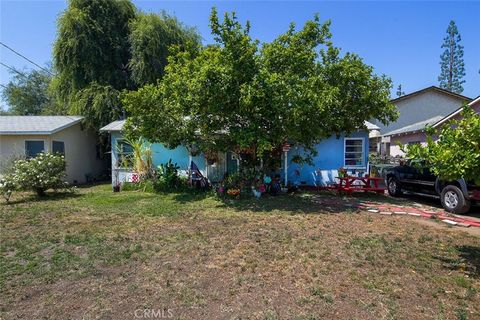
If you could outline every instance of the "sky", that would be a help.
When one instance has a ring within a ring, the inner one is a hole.
[[[372,66],[377,74],[384,74],[391,78],[394,84],[393,97],[397,86],[401,84],[404,92],[408,93],[433,85],[438,85],[437,78],[440,72],[439,57],[442,52],[441,45],[450,19],[455,21],[461,35],[466,69],[466,74],[463,94],[473,98],[480,95],[480,27],[478,17],[480,10],[480,1],[461,2],[401,1],[376,1],[372,2],[356,1],[247,1],[133,1],[138,9],[148,12],[157,12],[164,10],[168,13],[174,15],[187,25],[196,27],[203,38],[204,45],[213,42],[208,24],[208,19],[212,6],[217,7],[219,13],[235,11],[241,22],[251,21],[251,35],[263,42],[271,41],[286,30],[292,21],[299,27],[318,13],[322,21],[331,20],[331,29],[334,45],[341,48],[343,52],[354,52],[361,56],[366,63]],[[40,65],[44,65],[52,61],[52,48],[56,35],[56,20],[67,7],[67,2],[62,0],[44,1],[0,0],[0,41],[4,43]],[[0,45],[0,61],[19,70],[37,68]],[[12,76],[5,67],[0,65],[0,84],[7,84]],[[0,101],[0,106],[6,107],[5,101]]]

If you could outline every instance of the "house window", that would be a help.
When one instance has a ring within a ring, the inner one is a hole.
[[[62,141],[53,141],[52,144],[52,152],[54,153],[58,153],[64,155],[65,155],[65,149],[64,142]]]
[[[117,162],[116,167],[119,168],[128,168],[132,166],[132,157],[133,149],[131,145],[126,141],[122,139],[118,139],[116,143]]]
[[[344,163],[345,167],[365,167],[365,156],[364,143],[364,139],[360,138],[345,138],[345,156]]]
[[[44,142],[43,140],[26,140],[25,143],[25,150],[26,156],[27,158],[31,158],[36,156],[40,153],[44,152],[45,151]]]

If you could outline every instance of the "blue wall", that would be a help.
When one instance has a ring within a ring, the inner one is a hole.
[[[154,143],[151,145],[152,151],[153,164],[156,166],[166,163],[171,159],[173,163],[177,163],[181,171],[189,170],[189,155],[187,149],[182,146],[172,149],[165,148],[161,143]],[[112,161],[112,170],[116,168],[117,161],[118,157],[117,152],[117,140],[122,139],[123,135],[119,132],[112,132],[111,135]],[[191,158],[195,163],[203,174],[205,175],[206,161],[202,153],[201,155]],[[130,171],[127,169],[120,169],[119,179],[121,182],[125,181],[125,174]],[[114,172],[112,172],[112,184],[114,177]]]
[[[299,155],[304,151],[300,148],[292,147],[288,153],[288,180],[292,183],[297,183],[310,185],[314,185],[314,177],[313,173],[318,170],[337,170],[341,167],[344,167],[344,142],[345,137],[343,135],[338,138],[334,136],[320,142],[317,146],[318,155],[313,160],[313,165],[301,165],[291,162],[291,160],[295,155]],[[364,159],[365,166],[361,167],[349,168],[350,171],[354,170],[357,172],[367,170],[368,162],[368,155],[369,145],[368,132],[358,132],[348,136],[350,138],[363,138],[364,143],[363,148],[365,154]],[[283,180],[284,177],[284,159],[282,156],[282,169],[281,174]],[[330,178],[335,178],[336,174],[335,174]],[[300,175],[297,174],[299,170]]]
[[[290,162],[293,157],[303,152],[301,148],[292,147],[288,153],[288,180],[293,183],[315,185],[315,177],[311,174],[319,170],[336,170],[340,167],[344,166],[344,143],[345,136],[336,137],[332,136],[317,145],[318,154],[313,160],[313,165],[300,165]],[[179,165],[181,170],[187,170],[189,165],[188,161],[189,157],[188,152],[185,147],[181,146],[174,149],[167,149],[161,143],[152,143],[153,161],[156,166],[171,160]],[[356,171],[366,171],[368,163],[368,154],[369,146],[368,131],[353,134],[347,137],[359,138],[363,138],[365,157],[364,162],[365,166],[361,168],[355,168]],[[111,136],[112,150],[112,169],[114,169],[117,162],[116,145],[117,140],[122,138],[121,132],[112,132]],[[202,172],[205,176],[206,162],[203,154],[192,158]],[[284,160],[282,155],[282,168],[280,173],[282,178],[284,177]],[[124,173],[120,173],[120,181],[124,181]]]

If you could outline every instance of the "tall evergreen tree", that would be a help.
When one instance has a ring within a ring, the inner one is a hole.
[[[402,96],[406,94],[404,93],[406,92],[402,91],[402,86],[401,84],[397,87],[397,91],[396,93],[397,97],[401,97]]]
[[[441,47],[445,51],[440,55],[441,61],[440,63],[441,67],[441,73],[437,80],[440,82],[440,87],[456,93],[462,93],[464,89],[462,85],[466,80],[462,80],[465,75],[465,69],[463,57],[464,52],[462,44],[460,46],[461,37],[454,21],[452,19],[447,29],[447,34]]]

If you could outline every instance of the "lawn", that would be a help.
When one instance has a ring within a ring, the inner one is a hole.
[[[178,319],[223,319],[227,318],[278,319],[480,319],[480,237],[436,223],[424,224],[420,218],[381,215],[323,206],[311,200],[317,196],[308,194],[223,202],[204,195],[176,194],[161,195],[139,192],[112,193],[109,184],[79,189],[75,195],[50,196],[41,200],[25,195],[15,195],[11,204],[0,204],[0,319],[131,319],[163,316]]]

